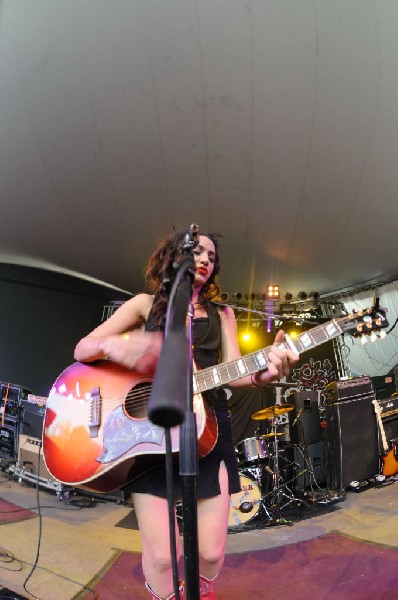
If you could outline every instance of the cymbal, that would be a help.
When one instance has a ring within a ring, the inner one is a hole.
[[[280,405],[276,405],[263,409],[252,414],[251,417],[254,420],[260,420],[272,418],[276,415],[280,415],[289,412],[295,408],[295,404],[282,404]]]
[[[265,434],[260,436],[260,437],[265,438],[271,438],[275,436],[283,436],[288,434],[285,432],[275,432],[277,433],[270,432],[272,433]]]

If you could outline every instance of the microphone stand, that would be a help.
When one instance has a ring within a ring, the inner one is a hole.
[[[193,364],[192,341],[192,323],[193,311],[191,306],[192,288],[195,270],[195,266],[192,250],[196,246],[197,226],[192,225],[185,239],[182,258],[169,298],[164,341],[158,363],[148,404],[148,416],[153,423],[165,428],[167,441],[167,428],[180,425],[179,455],[182,484],[184,559],[185,570],[186,596],[187,600],[199,600],[199,563],[197,515],[196,480],[198,472],[198,458],[196,424],[196,419],[193,409]],[[178,579],[174,574],[175,597],[179,599]],[[173,536],[171,535],[171,550],[173,559]],[[174,518],[170,528],[170,534],[174,529]],[[174,501],[171,494],[169,503]]]

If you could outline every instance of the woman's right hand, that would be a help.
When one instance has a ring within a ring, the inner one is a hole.
[[[159,332],[148,332],[137,330],[125,334],[109,335],[100,339],[98,347],[105,357],[117,363],[130,369],[133,369],[143,374],[152,374],[155,370],[162,346],[163,334]]]

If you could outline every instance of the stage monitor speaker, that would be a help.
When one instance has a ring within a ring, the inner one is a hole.
[[[363,481],[375,476],[379,471],[379,453],[377,423],[371,395],[333,404],[326,407],[326,450],[327,472],[327,484],[330,489],[338,491],[345,489],[351,481]]]
[[[35,438],[22,434],[19,435],[18,460],[18,467],[27,471],[41,478],[55,480],[54,478],[47,469],[42,453],[41,444],[41,439]]]
[[[294,397],[295,409],[289,413],[290,442],[293,444],[301,444],[308,445],[320,443],[322,440],[322,435],[318,395],[318,391],[307,390],[294,393]],[[289,397],[289,402],[293,395],[292,393]]]

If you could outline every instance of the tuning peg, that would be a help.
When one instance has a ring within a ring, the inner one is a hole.
[[[362,334],[361,338],[360,338],[362,345],[366,345],[368,342],[368,336],[366,334]]]

